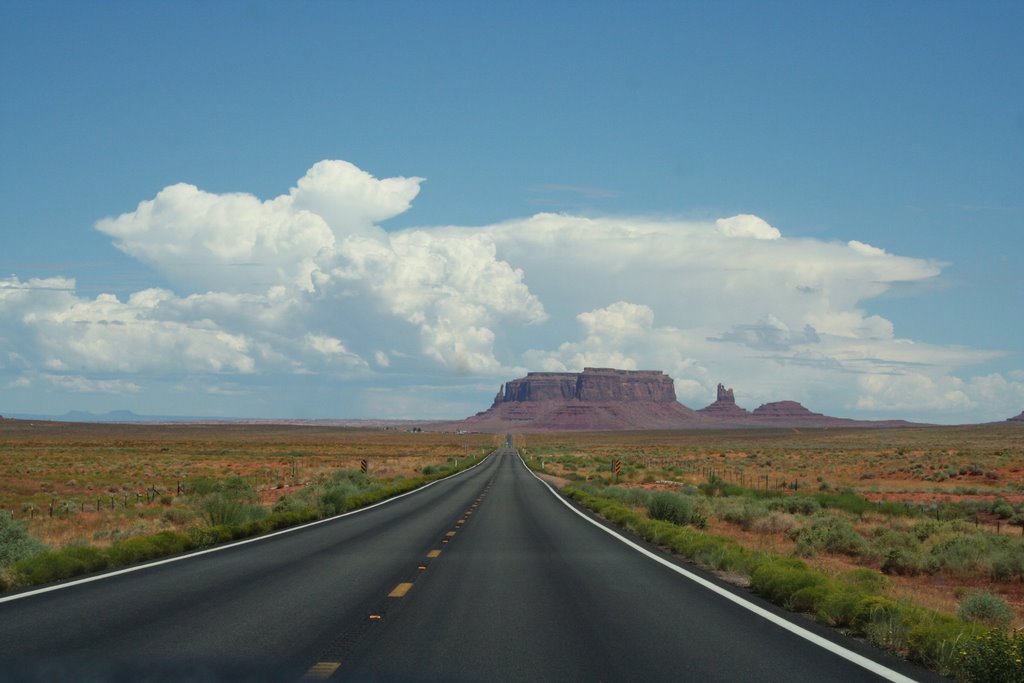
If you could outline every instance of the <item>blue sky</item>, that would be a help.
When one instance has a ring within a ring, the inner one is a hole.
[[[711,401],[718,380],[735,387],[741,405],[792,398],[829,414],[955,422],[1005,419],[1024,410],[1024,110],[1023,6],[1016,2],[718,3],[7,2],[0,5],[0,230],[0,413],[127,409],[141,413],[273,417],[458,417],[485,408],[500,383],[530,369],[579,369],[582,364],[664,369],[676,378],[681,401],[696,408]]]

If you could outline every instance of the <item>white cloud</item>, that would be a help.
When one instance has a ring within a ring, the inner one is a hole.
[[[856,240],[850,240],[847,245],[856,252],[862,255],[869,256],[882,256],[886,255],[885,250],[873,246]]]
[[[773,240],[781,238],[781,232],[776,228],[772,226],[758,216],[747,214],[742,214],[716,220],[715,225],[718,232],[729,237],[747,237],[764,240]]]
[[[92,379],[80,376],[66,375],[53,375],[43,374],[43,379],[61,390],[77,393],[122,394],[138,394],[142,388],[136,383],[119,379]]]
[[[606,308],[588,312],[580,313],[577,317],[588,335],[605,335],[620,338],[641,334],[651,329],[654,319],[654,312],[649,306],[633,304],[621,301],[612,304]]]
[[[1024,402],[1024,372],[968,377],[966,367],[1000,358],[1000,352],[936,345],[899,336],[897,324],[865,308],[897,283],[925,281],[941,273],[941,263],[893,254],[858,240],[836,242],[787,237],[758,216],[744,214],[702,222],[636,217],[586,217],[547,213],[482,227],[435,227],[386,232],[378,224],[407,210],[424,180],[416,177],[378,179],[343,160],[317,162],[287,193],[265,200],[246,193],[211,193],[186,183],[169,186],[131,211],[96,223],[118,248],[165,275],[172,287],[144,289],[121,300],[110,295],[80,297],[73,278],[0,279],[0,380],[27,393],[45,385],[69,391],[145,393],[162,383],[216,396],[226,392],[258,402],[262,387],[319,381],[323,392],[344,391],[352,383],[395,382],[443,382],[455,375],[472,375],[499,382],[530,370],[558,370],[597,366],[661,369],[675,377],[679,398],[694,405],[710,402],[717,381],[733,384],[745,405],[790,397],[814,408],[891,414],[913,409],[934,415],[1018,413]]]

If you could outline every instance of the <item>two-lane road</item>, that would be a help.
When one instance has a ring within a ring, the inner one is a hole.
[[[633,549],[573,510],[526,469],[514,449],[501,449],[477,468],[390,503],[294,532],[181,561],[0,604],[0,679],[151,680],[512,680],[531,681],[598,680],[845,681],[933,677],[928,673],[796,618],[805,629],[881,662],[875,673],[715,593]]]

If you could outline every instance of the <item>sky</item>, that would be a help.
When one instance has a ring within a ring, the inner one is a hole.
[[[734,388],[740,406],[795,399],[816,412],[867,419],[903,418],[946,424],[1003,420],[1024,411],[1024,40],[1024,4],[1017,2],[358,2],[3,2],[0,21],[0,414],[127,410],[146,415],[275,418],[460,418],[487,408],[501,383],[533,371],[580,371],[584,366],[663,370],[674,378],[680,401],[696,409],[714,401],[717,382]]]

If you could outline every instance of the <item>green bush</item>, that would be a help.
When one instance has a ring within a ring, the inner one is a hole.
[[[352,508],[348,504],[349,499],[355,498],[361,491],[357,485],[351,482],[343,481],[332,485],[324,491],[320,498],[320,505],[321,511],[324,516],[332,516],[347,511]]]
[[[932,546],[929,559],[930,569],[945,571],[958,576],[964,576],[989,569],[992,552],[992,540],[982,533],[956,534]]]
[[[30,535],[24,522],[16,520],[4,512],[0,512],[0,568],[10,566],[22,559],[46,552],[48,547]]]
[[[768,514],[768,508],[764,501],[741,497],[729,497],[715,500],[713,507],[717,515],[722,519],[739,525],[746,529],[750,529],[755,521],[765,518]]]
[[[881,566],[882,572],[889,575],[910,576],[915,576],[926,571],[927,565],[926,559],[920,551],[897,547],[887,550]]]
[[[250,503],[227,492],[217,492],[203,497],[198,506],[199,513],[210,526],[225,525],[239,525],[251,520],[258,519],[266,515],[266,511],[261,505]]]
[[[957,670],[960,679],[968,683],[1019,683],[1024,680],[1024,632],[1019,631],[1011,634],[999,629],[995,629],[986,633],[977,635],[959,644],[957,652],[958,659]]]
[[[906,603],[900,603],[888,598],[873,595],[863,600],[855,622],[856,632],[862,633],[868,641],[878,647],[894,652],[902,653],[907,651],[910,633],[918,618],[919,610]]]
[[[20,579],[19,583],[40,584],[65,579],[114,566],[110,559],[106,550],[81,544],[75,544],[56,550],[22,559],[14,565],[14,572]]]
[[[939,613],[920,610],[916,613],[917,618],[911,629],[907,638],[907,658],[945,676],[954,676],[959,668],[961,647],[971,638],[983,632],[982,628]]]
[[[884,588],[890,584],[890,580],[888,578],[874,570],[866,568],[860,568],[849,571],[840,577],[841,582],[851,587],[872,595],[881,593]]]
[[[751,587],[757,592],[778,604],[786,604],[799,591],[815,586],[820,586],[827,582],[827,578],[822,574],[813,570],[799,560],[787,558],[778,558],[761,563],[753,572],[751,576]]]
[[[650,517],[680,525],[685,525],[689,523],[693,514],[693,504],[688,498],[671,492],[659,491],[652,495],[648,503],[647,510]]]
[[[612,486],[603,491],[603,495],[607,496],[633,506],[646,508],[650,503],[653,493],[647,490],[639,488],[625,488]]]
[[[1024,548],[1018,545],[1014,545],[1000,550],[994,553],[991,559],[991,578],[996,581],[1024,580]]]
[[[1014,613],[1003,598],[986,591],[969,594],[959,606],[957,612],[958,617],[964,621],[983,624],[991,627],[1004,629],[1009,627],[1014,617]]]
[[[786,512],[772,511],[764,518],[754,519],[750,527],[754,531],[765,534],[784,533],[790,533],[800,525],[794,515]]]
[[[801,556],[810,557],[822,552],[848,555],[856,557],[865,553],[868,549],[868,544],[845,518],[830,514],[823,513],[814,517],[809,525],[794,531],[790,536],[798,543],[794,551]]]
[[[766,506],[769,510],[785,512],[791,514],[812,515],[818,513],[821,509],[821,505],[815,499],[804,496],[787,496],[766,500]]]

